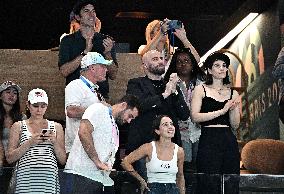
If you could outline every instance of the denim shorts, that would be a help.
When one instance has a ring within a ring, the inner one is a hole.
[[[179,194],[179,190],[176,184],[174,183],[148,183],[148,186],[150,190],[147,194]]]

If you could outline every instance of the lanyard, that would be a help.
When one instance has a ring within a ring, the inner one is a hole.
[[[82,76],[80,76],[80,78],[85,84],[89,89],[90,87],[90,90],[94,93],[96,93],[99,100],[105,102],[105,99],[103,97],[98,91],[99,86],[95,84],[93,85],[95,86],[91,86],[91,84]]]
[[[88,81],[82,76],[80,76],[80,79],[84,82],[87,87],[91,89],[91,91],[95,93],[98,88],[97,84],[96,86],[95,84],[93,88]]]
[[[112,115],[112,110],[113,109],[109,108],[109,114],[112,124],[112,144],[113,142],[118,149],[119,145],[119,133],[116,123],[115,124],[114,119]]]

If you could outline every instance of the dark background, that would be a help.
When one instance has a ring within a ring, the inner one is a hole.
[[[145,38],[144,34],[146,25],[154,19],[161,19],[165,18],[182,20],[185,25],[189,39],[202,55],[217,42],[222,35],[222,31],[226,32],[231,27],[225,24],[241,7],[245,0],[220,0],[216,1],[212,0],[165,0],[161,1],[151,0],[97,0],[96,7],[97,16],[102,20],[102,28],[101,32],[113,36],[117,42],[124,43],[130,43],[130,52],[137,52],[138,47],[142,44],[145,44]],[[76,0],[7,0],[2,1],[0,11],[0,21],[1,25],[0,40],[0,48],[19,49],[48,49],[58,47],[61,34],[69,32],[69,14]],[[134,12],[132,11],[147,12],[148,16],[143,18],[123,17],[116,17],[117,13],[122,12]],[[238,21],[238,18],[233,21]]]

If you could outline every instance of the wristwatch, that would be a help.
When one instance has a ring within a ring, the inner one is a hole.
[[[80,55],[85,56],[86,54],[84,51],[80,53]]]

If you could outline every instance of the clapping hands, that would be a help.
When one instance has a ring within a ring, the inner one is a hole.
[[[179,76],[178,78],[177,73],[172,73],[170,76],[168,83],[166,84],[166,88],[164,93],[163,93],[164,98],[166,98],[171,94],[176,92],[176,86],[179,80]]]
[[[234,99],[230,100],[227,100],[229,101],[225,104],[224,109],[226,113],[229,109],[231,111],[238,107],[241,101],[240,96],[238,96],[236,97]]]

